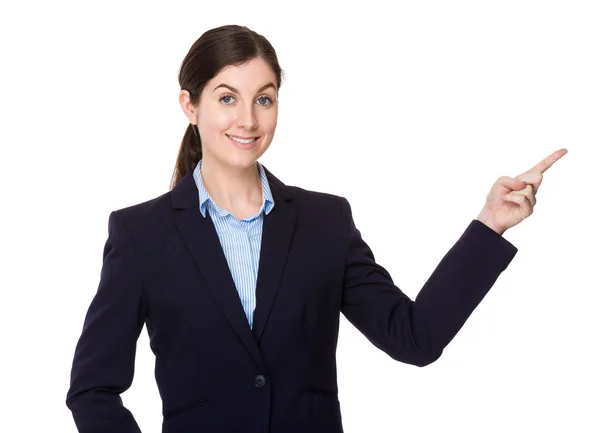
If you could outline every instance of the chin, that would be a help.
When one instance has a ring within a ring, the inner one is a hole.
[[[245,154],[229,155],[223,160],[232,167],[235,167],[241,169],[249,168],[253,166],[257,162],[259,155],[254,153],[246,152]]]

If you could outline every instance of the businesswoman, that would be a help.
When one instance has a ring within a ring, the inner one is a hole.
[[[377,347],[396,360],[422,367],[436,361],[518,251],[501,234],[532,214],[543,172],[567,152],[562,148],[516,178],[501,176],[494,184],[481,211],[441,261],[413,302],[394,284],[388,272],[374,261],[374,256],[353,221],[350,205],[345,198],[286,185],[257,161],[273,141],[277,122],[278,94],[283,74],[272,46],[264,37],[243,26],[229,25],[207,31],[193,45],[181,65],[179,101],[189,124],[181,145],[169,193],[110,213],[99,286],[90,306],[76,347],[66,403],[80,432],[132,433],[140,431],[132,413],[122,403],[120,395],[132,385],[137,339],[145,323],[156,360],[155,376],[163,404],[163,433],[219,432],[274,433],[343,432],[337,384],[335,356],[340,312]]]

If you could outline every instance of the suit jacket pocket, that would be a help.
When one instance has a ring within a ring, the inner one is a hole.
[[[311,387],[306,390],[310,393],[324,396],[338,400],[338,394],[334,392],[320,388]]]
[[[306,394],[308,407],[306,408],[307,413],[303,414],[303,423],[306,427],[306,430],[314,433],[343,433],[340,404],[337,393],[325,389],[312,387],[308,389]]]
[[[181,405],[170,410],[165,412],[163,415],[163,420],[166,420],[185,411],[198,406],[204,403],[208,402],[209,398],[205,397],[200,399],[199,399],[184,405]]]

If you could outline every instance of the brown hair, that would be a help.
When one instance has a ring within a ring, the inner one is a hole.
[[[277,92],[281,85],[284,73],[280,66],[274,49],[266,38],[244,26],[236,25],[227,25],[207,30],[192,46],[183,61],[179,71],[179,83],[182,90],[187,90],[190,94],[190,99],[193,105],[197,107],[203,87],[226,66],[243,64],[255,58],[261,58],[270,65],[277,79]],[[185,133],[179,150],[170,188],[174,188],[189,171],[193,170],[202,157],[202,149],[200,136],[197,126],[190,123]]]

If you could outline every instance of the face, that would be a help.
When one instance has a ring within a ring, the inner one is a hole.
[[[278,106],[275,74],[264,60],[257,58],[239,66],[227,66],[206,84],[200,96],[198,106],[194,108],[189,99],[189,92],[182,90],[179,95],[180,103],[191,124],[197,124],[202,142],[203,160],[209,159],[223,166],[242,168],[250,168],[268,148],[273,138],[277,124]],[[246,144],[248,138],[257,138],[253,141]],[[234,139],[237,138],[245,142],[240,143]]]

